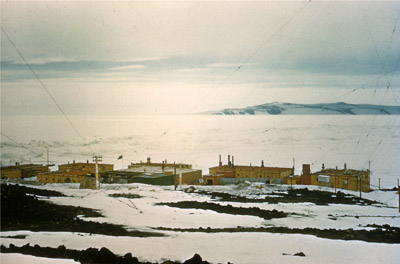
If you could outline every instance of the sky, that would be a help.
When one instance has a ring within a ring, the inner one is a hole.
[[[231,1],[120,1],[116,2],[106,1],[1,1],[1,115],[60,115],[60,108],[68,115],[118,115],[190,113],[234,107],[242,107],[273,102],[314,103],[344,102],[400,105],[400,1],[394,1]]]

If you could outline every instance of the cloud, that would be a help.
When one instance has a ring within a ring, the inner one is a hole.
[[[201,89],[217,94],[224,102],[237,103],[248,93],[247,102],[261,100],[258,96],[249,92],[257,89],[294,88],[329,88],[360,87],[375,88],[398,87],[399,82],[400,40],[399,20],[400,2],[290,1],[210,1],[147,2],[141,1],[97,2],[6,2],[2,1],[1,21],[2,27],[40,79],[60,94],[60,100],[76,112],[89,106],[94,109],[106,107],[109,98],[129,98],[139,105],[153,109],[164,101],[173,102],[178,110],[180,103],[193,101],[193,94],[199,94]],[[25,96],[14,91],[39,84],[9,40],[1,32],[1,81],[7,92],[2,97],[16,103],[18,96]],[[104,85],[107,95],[102,97],[94,92],[95,88]],[[61,89],[69,89],[72,84],[79,87],[72,95]],[[33,103],[45,112],[47,105],[41,106],[42,97]],[[75,104],[75,94],[80,94],[79,109]],[[97,108],[92,101],[97,97],[101,99]],[[141,96],[141,101],[134,98]]]
[[[143,65],[129,65],[125,66],[121,66],[113,67],[108,68],[112,71],[122,71],[120,70],[127,71],[141,69],[145,68],[145,66]]]

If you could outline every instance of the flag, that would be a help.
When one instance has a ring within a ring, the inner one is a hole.
[[[122,153],[118,158],[118,160],[123,158],[123,157]]]

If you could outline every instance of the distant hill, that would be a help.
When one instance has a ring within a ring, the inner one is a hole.
[[[218,111],[212,111],[200,113],[206,115],[400,115],[400,106],[373,105],[367,104],[349,104],[341,102],[333,103],[309,104],[279,103],[270,103],[242,108],[231,108]]]

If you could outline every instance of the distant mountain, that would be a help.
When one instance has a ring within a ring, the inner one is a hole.
[[[212,111],[200,113],[207,115],[400,115],[400,106],[373,105],[369,104],[349,104],[341,102],[333,103],[309,104],[279,103],[274,102],[276,103],[270,103],[242,108],[231,108],[218,111]]]

